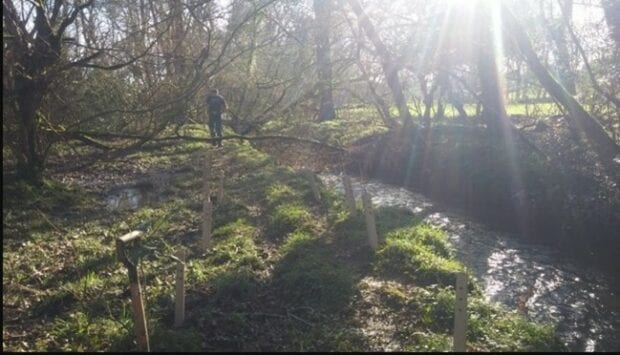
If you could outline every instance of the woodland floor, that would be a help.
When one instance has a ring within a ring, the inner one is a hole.
[[[221,150],[198,143],[185,143],[134,154],[120,161],[97,163],[83,170],[53,174],[42,187],[35,188],[16,182],[3,183],[3,350],[9,351],[135,351],[127,272],[115,255],[115,238],[136,229],[145,231],[145,240],[134,257],[139,257],[152,351],[372,351],[451,351],[455,273],[463,270],[442,231],[421,224],[406,210],[387,208],[377,210],[378,230],[381,237],[379,250],[375,253],[366,245],[366,229],[359,205],[357,217],[348,215],[339,196],[321,186],[321,201],[314,200],[307,177],[246,143],[227,141]],[[554,335],[551,326],[532,323],[519,314],[506,311],[484,301],[479,287],[470,277],[468,351],[533,351],[566,350]],[[199,251],[204,159],[207,148],[211,151],[213,162],[212,186],[217,186],[220,171],[224,174],[225,199],[217,202],[214,212],[214,246],[206,254]],[[182,247],[190,251],[187,263],[186,323],[180,329],[173,328],[175,262],[169,257]],[[137,186],[148,195],[137,208],[106,208],[106,197],[123,186]]]

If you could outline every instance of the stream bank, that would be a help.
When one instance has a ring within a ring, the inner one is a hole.
[[[620,269],[620,260],[616,254],[620,247],[620,239],[616,233],[620,228],[620,189],[605,175],[591,153],[583,149],[572,140],[566,127],[558,127],[545,131],[526,131],[510,145],[490,139],[484,129],[474,126],[436,125],[429,134],[423,129],[414,127],[408,131],[392,131],[363,138],[352,144],[345,171],[350,174],[368,177],[421,192],[431,199],[457,209],[463,214],[495,229],[517,236],[524,241],[546,245],[568,256],[611,272]]]
[[[500,303],[508,309],[526,314],[530,319],[552,322],[557,325],[556,331],[571,351],[620,351],[620,298],[611,285],[615,275],[602,273],[592,268],[584,267],[551,248],[524,242],[507,233],[495,231],[461,216],[419,194],[406,189],[371,180],[365,182],[358,178],[352,178],[356,197],[360,197],[362,185],[371,194],[374,204],[379,207],[394,206],[408,208],[413,216],[444,230],[455,248],[458,259],[466,265],[482,284],[486,298],[490,301]],[[325,184],[344,193],[340,176],[325,174],[320,177]]]

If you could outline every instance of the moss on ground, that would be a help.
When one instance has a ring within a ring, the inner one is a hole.
[[[375,337],[387,338],[400,350],[450,351],[452,318],[454,273],[463,269],[442,232],[419,223],[406,211],[393,208],[377,210],[381,246],[375,255],[366,244],[363,215],[349,216],[339,196],[321,186],[322,199],[315,202],[304,174],[276,164],[271,157],[244,143],[229,142],[213,155],[215,168],[225,172],[225,199],[214,206],[213,248],[205,253],[199,251],[202,177],[200,166],[206,146],[193,143],[173,149],[183,154],[160,158],[161,152],[144,152],[133,157],[136,164],[154,164],[159,169],[173,166],[179,171],[167,185],[168,192],[134,210],[105,211],[100,196],[91,191],[51,182],[37,189],[22,185],[4,186],[3,235],[3,348],[8,351],[135,351],[126,270],[115,257],[115,238],[136,228],[145,231],[144,242],[132,256],[140,261],[140,278],[143,283],[152,351],[355,351],[382,350]],[[469,350],[501,351],[564,350],[549,325],[540,325],[486,303],[474,286],[470,292],[471,302],[468,339]],[[175,262],[169,257],[181,247],[191,251],[187,261],[187,321],[182,329],[173,329]],[[374,306],[398,331],[369,336],[373,329],[358,311]],[[378,279],[383,286],[371,289],[363,287],[367,278]],[[213,176],[210,182],[215,185],[218,177]]]

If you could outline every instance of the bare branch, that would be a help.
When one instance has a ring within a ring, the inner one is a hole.
[[[581,57],[584,62],[585,67],[593,87],[597,92],[603,96],[616,107],[617,110],[620,110],[620,99],[608,93],[601,88],[597,81],[595,77],[584,50],[569,21],[567,17],[566,11],[563,6],[560,6],[560,10],[562,11],[562,19]]]
[[[64,33],[65,29],[72,23],[74,22],[78,14],[84,9],[91,6],[93,4],[94,0],[88,0],[87,2],[81,5],[76,6],[68,17],[65,18],[60,25],[57,33],[60,36]]]
[[[230,135],[219,138],[212,138],[189,136],[181,135],[166,137],[156,138],[152,135],[144,136],[112,133],[108,132],[75,132],[71,133],[71,137],[88,137],[86,136],[110,139],[114,138],[121,139],[137,139],[144,140],[146,139],[155,142],[178,140],[182,140],[200,142],[214,142],[220,140],[229,140],[234,139],[250,141],[273,140],[290,141],[308,144],[340,152],[347,152],[344,148],[336,146],[316,140],[291,136],[273,135],[256,136],[234,135]]]

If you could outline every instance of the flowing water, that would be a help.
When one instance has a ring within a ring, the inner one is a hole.
[[[444,230],[455,247],[457,256],[477,278],[481,282],[488,300],[502,304],[508,309],[524,311],[530,319],[551,322],[557,326],[557,332],[571,351],[620,351],[620,297],[612,289],[612,275],[607,275],[579,264],[546,247],[519,241],[514,235],[494,231],[437,205],[424,196],[401,187],[392,186],[371,180],[363,183],[375,206],[399,206],[411,210],[414,215],[424,217],[424,222],[440,227]],[[322,181],[339,192],[344,193],[341,176],[332,175],[319,175]],[[352,178],[355,197],[360,199],[362,183],[360,179]]]

